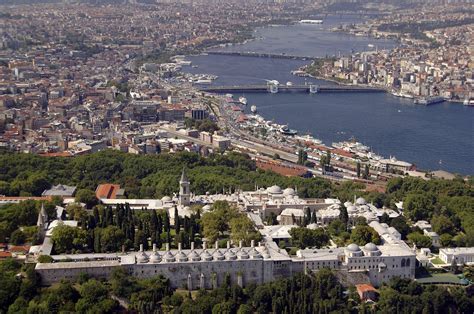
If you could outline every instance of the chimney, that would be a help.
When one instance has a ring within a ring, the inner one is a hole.
[[[203,249],[206,250],[207,248],[207,242],[205,241],[203,241]]]
[[[153,252],[156,252],[156,245],[157,244],[153,243]]]
[[[218,249],[219,248],[218,241],[215,241],[215,249]]]
[[[251,247],[253,248],[255,245],[255,241],[253,240],[251,240]]]
[[[239,248],[242,248],[243,246],[243,242],[241,239],[239,242]]]
[[[140,252],[143,252],[143,244],[140,244]]]
[[[170,250],[170,246],[169,243],[166,243],[166,251],[169,251]]]
[[[230,249],[230,241],[227,241],[227,249]]]
[[[180,243],[178,243],[178,251],[181,251],[182,247],[182,244]]]
[[[191,242],[191,250],[194,250],[194,242]]]

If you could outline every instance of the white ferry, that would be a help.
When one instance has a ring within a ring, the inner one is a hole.
[[[315,19],[304,19],[299,21],[300,24],[323,24],[323,20]]]

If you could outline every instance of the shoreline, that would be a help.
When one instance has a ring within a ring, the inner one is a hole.
[[[384,89],[386,93],[398,98],[411,99],[415,99],[422,98],[422,97],[415,96],[413,95],[409,95],[412,97],[408,97],[397,95],[396,96],[395,92],[386,87],[382,86],[378,86],[366,84],[355,84],[340,82],[340,81],[322,76],[316,76],[304,71],[305,75],[304,76],[319,80],[322,80],[334,83],[338,85],[345,86],[353,86],[374,87]],[[444,101],[439,103],[447,102],[455,104],[459,104],[463,105],[463,100],[449,99],[444,99]]]

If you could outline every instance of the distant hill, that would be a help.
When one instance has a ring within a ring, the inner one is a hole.
[[[54,3],[84,3],[97,4],[128,3],[145,3],[149,4],[156,3],[156,0],[0,0],[0,5],[26,4],[31,4]]]

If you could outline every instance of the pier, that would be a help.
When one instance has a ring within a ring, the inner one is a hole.
[[[365,93],[370,92],[386,92],[386,89],[381,88],[351,85],[283,85],[267,84],[265,85],[253,85],[231,86],[212,86],[199,88],[199,91],[211,93],[278,93],[282,92],[305,93],[310,93],[314,94],[322,92],[328,93],[329,92],[361,92]]]

